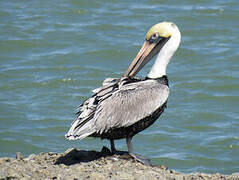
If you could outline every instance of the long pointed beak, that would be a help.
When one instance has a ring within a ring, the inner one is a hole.
[[[154,48],[157,44],[158,43],[149,43],[149,41],[145,41],[143,45],[138,53],[132,62],[127,70],[123,76],[124,77],[131,77],[131,78],[135,76],[149,60],[152,59],[155,54],[153,52],[153,54],[151,53]]]

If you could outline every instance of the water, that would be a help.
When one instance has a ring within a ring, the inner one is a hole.
[[[46,152],[51,151],[61,152],[71,147],[75,147],[87,150],[100,150],[104,144],[109,146],[109,142],[91,138],[80,141],[68,141],[63,137],[74,117],[74,108],[91,95],[90,90],[99,86],[106,77],[120,77],[124,72],[142,44],[147,30],[154,24],[164,20],[175,22],[181,30],[182,36],[182,44],[170,63],[167,71],[170,82],[171,91],[167,109],[155,124],[135,137],[133,142],[136,152],[152,159],[154,164],[163,164],[172,169],[188,173],[197,171],[211,173],[223,173],[228,174],[239,171],[239,113],[238,109],[239,101],[239,60],[238,41],[239,17],[238,10],[239,4],[237,0],[219,1],[197,1],[193,0],[175,1],[106,1],[92,1],[88,2],[76,0],[46,1],[12,1],[0,1],[0,132],[0,156],[9,156],[14,157],[16,152],[20,151],[26,156],[32,153]],[[117,149],[127,150],[124,140],[116,142]],[[152,62],[142,70],[139,76],[144,77],[150,69]]]

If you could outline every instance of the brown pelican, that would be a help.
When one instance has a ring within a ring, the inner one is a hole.
[[[131,141],[133,136],[153,124],[165,109],[169,93],[168,80],[166,74],[166,70],[168,63],[180,44],[181,36],[179,29],[173,22],[162,22],[151,27],[146,35],[146,39],[142,47],[123,76],[123,77],[116,79],[109,78],[105,80],[100,88],[93,90],[94,94],[80,105],[76,118],[67,134],[65,136],[69,140],[82,139],[89,136],[94,137],[99,137],[102,139],[109,139],[111,144],[111,149],[112,153],[117,153],[113,140],[126,138],[127,147],[130,155],[139,161],[145,164],[149,164],[150,161],[138,155],[134,154]],[[137,73],[149,60],[153,58],[157,53],[158,55],[149,73],[145,79],[133,78]]]

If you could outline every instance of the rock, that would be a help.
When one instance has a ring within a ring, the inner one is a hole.
[[[11,158],[0,158],[0,164],[8,162],[12,161],[11,160]]]
[[[34,154],[30,154],[32,155],[28,155],[30,156],[24,159],[26,161],[32,160],[37,156]]]
[[[174,179],[178,180],[209,179],[228,179],[239,180],[239,173],[233,173],[232,175],[212,174],[197,173],[189,174],[184,174],[173,170],[169,170],[166,166],[161,165],[157,166],[146,166],[136,161],[129,156],[111,155],[110,150],[104,146],[101,151],[102,152],[81,150],[75,149],[69,149],[63,153],[57,153],[53,152],[45,153],[41,153],[38,155],[33,154],[24,159],[24,157],[18,152],[15,159],[9,158],[0,158],[0,180],[9,179],[53,179],[57,180],[64,179],[73,179],[78,180],[91,179],[95,180],[114,179],[135,179],[139,180],[150,179],[158,179],[163,180]]]
[[[20,152],[17,152],[16,155],[16,159],[19,160],[23,160],[24,158],[23,154],[22,156]]]

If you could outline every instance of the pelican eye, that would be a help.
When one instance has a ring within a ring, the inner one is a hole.
[[[156,43],[158,41],[159,37],[160,37],[158,33],[156,33],[152,35],[149,40],[150,43]]]

